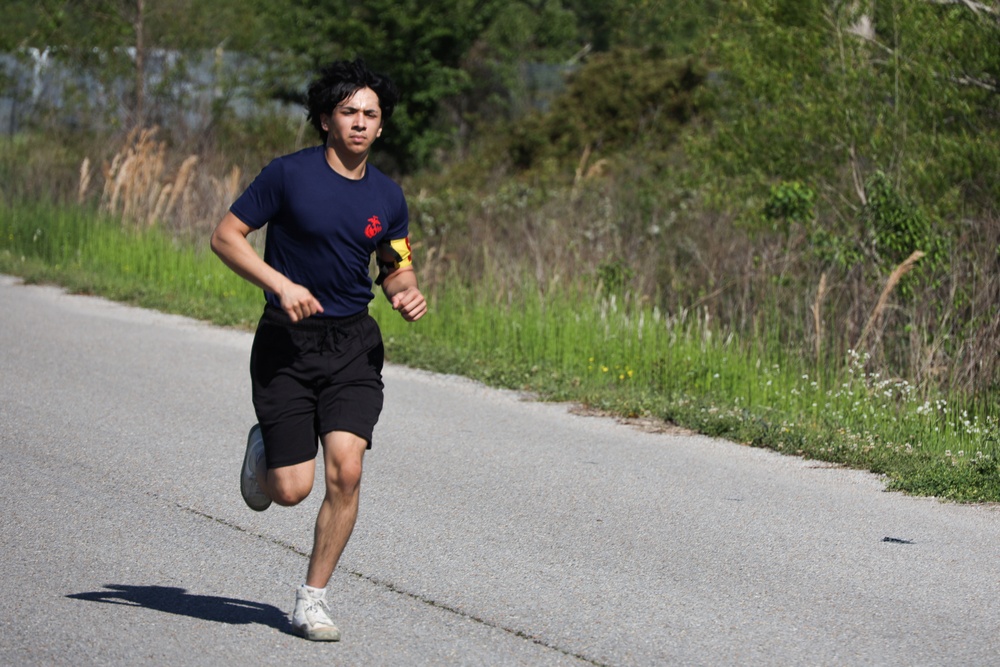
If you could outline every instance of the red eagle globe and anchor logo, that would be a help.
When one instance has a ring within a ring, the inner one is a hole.
[[[382,224],[377,215],[373,215],[372,217],[368,218],[365,233],[366,237],[371,239],[383,230]]]

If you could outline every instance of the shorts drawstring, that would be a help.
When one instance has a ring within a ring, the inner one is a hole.
[[[344,338],[348,337],[354,324],[368,317],[368,310],[346,317],[315,317],[293,323],[289,319],[287,315],[278,307],[268,304],[265,308],[263,319],[292,329],[322,335],[318,337],[318,351],[323,356],[326,352],[337,353],[337,347]]]
[[[345,330],[337,326],[325,326],[323,329],[323,335],[319,342],[318,348],[321,355],[328,351],[332,353],[336,352],[337,346],[342,338],[346,334]]]

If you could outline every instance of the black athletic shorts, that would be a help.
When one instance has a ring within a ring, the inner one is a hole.
[[[385,352],[377,322],[365,311],[346,318],[309,318],[294,324],[283,310],[268,304],[258,325],[252,348],[250,364],[253,402],[264,442],[268,468],[294,465],[315,458],[318,450],[318,437],[332,431],[347,431],[365,439],[371,449],[373,430],[383,406],[383,384],[381,374]]]

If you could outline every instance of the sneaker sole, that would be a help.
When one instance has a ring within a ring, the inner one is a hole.
[[[293,632],[297,635],[311,641],[326,641],[335,642],[340,640],[340,633],[338,629],[334,628],[327,628],[314,630],[310,630],[304,626],[293,626]]]
[[[247,488],[245,477],[243,472],[250,463],[250,454],[251,450],[250,443],[253,437],[254,431],[260,431],[259,425],[255,425],[251,429],[247,439],[247,444],[243,464],[240,475],[240,486],[241,494],[248,507],[255,511],[260,512],[266,510],[272,503],[271,499],[267,497],[266,502],[260,502],[253,500]]]

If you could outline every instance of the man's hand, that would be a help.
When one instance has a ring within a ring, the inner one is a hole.
[[[415,321],[424,315],[427,310],[427,305],[424,297],[417,286],[416,275],[412,268],[408,266],[392,271],[383,279],[382,288],[393,309],[399,312],[404,319],[409,322]]]
[[[390,298],[390,302],[394,310],[398,311],[405,320],[409,322],[416,321],[426,313],[427,309],[427,305],[424,297],[420,291],[416,286],[410,286],[394,294]]]
[[[318,312],[324,312],[321,304],[311,293],[307,288],[295,283],[290,283],[278,294],[282,308],[288,315],[293,323],[305,319]]]

